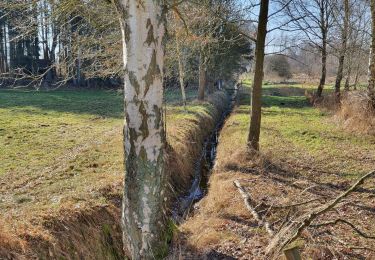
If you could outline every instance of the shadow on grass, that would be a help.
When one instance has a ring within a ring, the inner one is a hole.
[[[264,160],[263,164],[257,167],[242,165],[237,165],[229,164],[225,166],[225,171],[235,171],[252,175],[263,175],[267,172],[266,176],[276,182],[301,190],[305,190],[308,192],[323,197],[327,197],[327,191],[342,192],[347,190],[354,182],[353,180],[345,180],[341,182],[333,183],[330,181],[317,181],[315,176],[330,176],[334,175],[338,177],[342,176],[342,174],[334,172],[317,170],[312,166],[301,165],[305,172],[310,172],[310,175],[301,174],[287,165],[280,163],[273,162],[272,159],[268,159],[266,155],[260,155]],[[360,193],[375,194],[375,190],[361,187],[358,187],[356,191]],[[295,184],[302,180],[314,185],[307,190],[306,187]]]
[[[123,93],[112,90],[64,90],[46,91],[6,89],[7,90],[0,90],[0,108],[12,109],[13,108],[25,108],[28,112],[33,113],[30,107],[44,110],[79,114],[88,114],[106,118],[123,118]],[[165,99],[169,107],[170,106],[177,107],[182,105],[179,89],[165,90]],[[190,100],[194,99],[195,95],[195,90],[190,88],[187,92],[187,99]]]
[[[277,87],[272,86],[268,87],[264,87],[263,89],[263,93],[264,95],[277,96],[305,96],[305,93],[306,89],[299,87],[283,86]]]
[[[262,107],[269,107],[292,108],[296,108],[311,107],[305,95],[305,89],[298,87],[265,87],[263,90]],[[251,96],[250,93],[244,91],[239,94],[238,100],[238,104],[250,104],[250,100]]]
[[[102,117],[123,118],[123,95],[115,91],[97,90],[68,90],[46,91],[24,90],[0,90],[0,108],[24,108],[33,107],[45,110],[81,114],[90,114]]]

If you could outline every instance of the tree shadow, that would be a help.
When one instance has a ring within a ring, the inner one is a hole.
[[[115,91],[103,90],[63,90],[47,91],[25,90],[0,90],[0,108],[13,109],[21,109],[31,114],[37,113],[41,112],[33,110],[35,108],[48,111],[53,111],[80,114],[85,114],[94,115],[100,117],[123,118],[123,95]]]
[[[281,86],[279,87],[264,87],[263,89],[263,93],[264,95],[277,96],[283,97],[294,96],[305,96],[305,93],[306,89],[299,87],[285,86]]]
[[[205,259],[210,260],[235,260],[238,258],[235,258],[226,254],[219,252],[215,250],[211,250],[208,254],[207,252]]]
[[[261,175],[267,173],[266,177],[271,179],[276,182],[292,187],[299,190],[306,190],[306,187],[301,185],[295,184],[299,181],[307,181],[313,188],[308,189],[308,192],[318,196],[325,197],[327,196],[326,191],[341,192],[345,191],[355,182],[346,180],[342,182],[334,183],[330,181],[325,182],[316,180],[316,174],[331,176],[333,175],[340,176],[339,173],[316,170],[316,173],[310,175],[302,174],[291,168],[282,164],[273,162],[273,161],[262,154],[260,154],[264,159],[263,165],[257,167],[242,165],[228,164],[223,167],[227,171],[236,171],[242,173],[254,175]],[[355,192],[364,193],[371,195],[375,195],[375,189],[360,187]],[[309,171],[314,171],[313,167],[304,170]],[[369,210],[371,209],[367,208],[365,209]]]

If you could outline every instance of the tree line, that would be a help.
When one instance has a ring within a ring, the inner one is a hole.
[[[76,86],[115,85],[122,84],[124,74],[122,61],[118,57],[122,57],[122,43],[121,30],[118,20],[118,14],[112,1],[48,0],[13,1],[0,2],[0,75],[2,85],[28,85],[49,87],[53,86],[70,85]],[[239,31],[249,31],[249,25],[242,21],[238,11],[239,5],[233,1],[208,1],[197,4],[187,2],[182,4],[176,1],[165,4],[168,11],[164,18],[168,20],[166,31],[165,44],[166,49],[165,60],[165,86],[181,86],[184,97],[184,87],[195,85],[200,85],[200,99],[204,99],[204,89],[212,90],[213,86],[222,83],[224,79],[234,80],[234,75],[244,72],[244,66],[251,57],[251,42]]]

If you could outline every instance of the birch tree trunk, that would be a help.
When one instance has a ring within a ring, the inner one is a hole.
[[[253,84],[252,97],[252,101],[251,118],[250,127],[248,139],[248,146],[256,150],[259,150],[259,143],[261,120],[261,104],[262,92],[263,70],[264,60],[265,42],[267,31],[268,14],[269,0],[261,0],[260,11],[259,16],[257,36],[256,49],[255,55],[256,59],[255,64],[255,70]]]
[[[163,117],[163,76],[164,60],[163,38],[165,29],[161,2],[154,0],[144,0],[140,2],[132,0],[118,0],[118,7],[121,18],[124,52],[123,56],[125,68],[125,120],[124,135],[125,157],[125,186],[123,200],[122,217],[124,248],[127,254],[133,259],[158,259],[162,257],[160,253],[166,242],[163,238],[165,222],[165,195],[166,180],[164,162],[165,143]]]

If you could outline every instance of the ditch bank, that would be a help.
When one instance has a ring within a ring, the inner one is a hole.
[[[202,143],[201,147],[195,147],[200,148],[194,156],[193,162],[190,165],[189,173],[190,172],[194,173],[193,177],[190,181],[188,192],[183,193],[183,195],[178,197],[173,206],[172,217],[176,223],[182,223],[188,216],[195,203],[202,199],[206,195],[208,187],[208,182],[211,171],[215,163],[218,141],[220,132],[224,124],[225,120],[230,114],[236,102],[237,89],[227,91],[230,99],[224,103],[220,113],[215,113],[221,117],[214,116],[216,120],[210,122],[215,124],[213,130],[206,136]]]
[[[24,228],[13,229],[11,226],[0,223],[0,259],[125,259],[122,248],[122,237],[120,221],[121,213],[122,179],[120,179],[110,187],[97,191],[105,197],[106,201],[92,207],[72,208],[60,208],[57,215],[49,216],[35,216],[35,224],[26,222]],[[187,111],[193,115],[188,119],[181,120],[180,126],[173,126],[171,130],[167,124],[168,142],[172,144],[168,148],[168,155],[167,160],[171,183],[175,194],[171,199],[171,205],[175,205],[176,201],[191,192],[191,184],[196,182],[197,175],[195,170],[197,158],[201,158],[202,153],[208,145],[210,137],[218,128],[229,108],[230,100],[226,92],[221,91],[210,95],[205,103],[196,102],[205,108],[200,112],[194,113]]]

